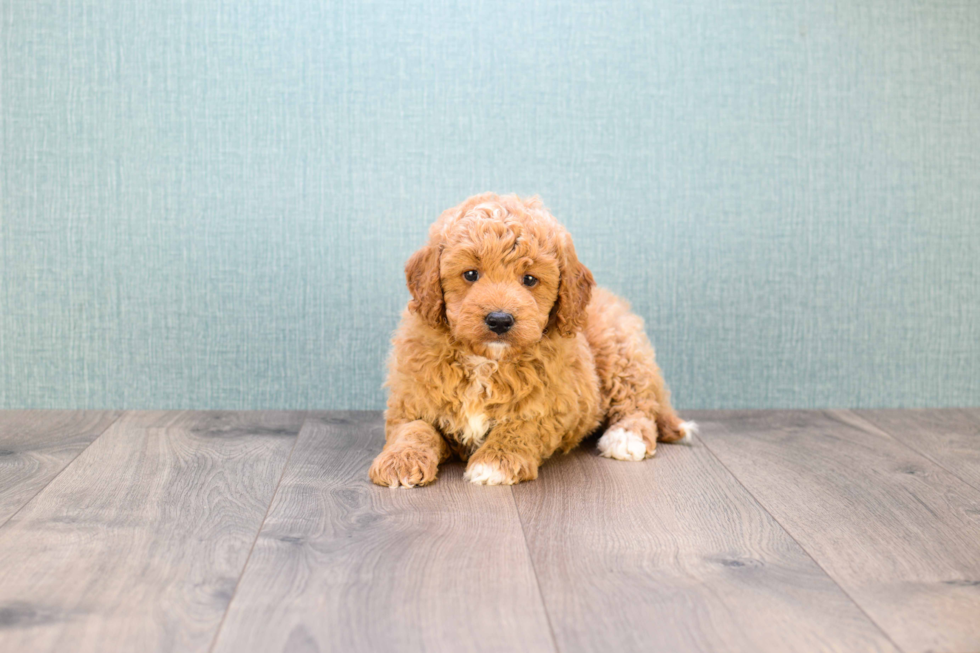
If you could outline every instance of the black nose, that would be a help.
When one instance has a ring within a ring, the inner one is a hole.
[[[508,331],[513,325],[515,321],[511,314],[502,312],[492,312],[486,316],[485,321],[490,330],[498,334],[502,334]]]

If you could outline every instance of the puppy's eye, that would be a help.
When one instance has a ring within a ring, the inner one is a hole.
[[[479,272],[476,270],[467,270],[463,274],[464,279],[469,282],[474,282],[478,280],[479,276]]]
[[[533,287],[538,284],[538,279],[531,275],[524,275],[523,280],[523,284],[528,287]]]

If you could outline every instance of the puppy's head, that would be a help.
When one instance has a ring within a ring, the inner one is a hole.
[[[429,242],[411,257],[406,266],[406,278],[412,297],[410,308],[434,328],[449,330],[455,340],[467,346],[477,354],[498,357],[510,350],[519,350],[535,343],[551,332],[568,338],[582,327],[594,280],[589,270],[578,261],[569,234],[543,206],[537,198],[522,200],[515,195],[503,196],[487,193],[470,198],[458,206],[443,213],[430,229]]]

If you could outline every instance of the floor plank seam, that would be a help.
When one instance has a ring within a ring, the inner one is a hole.
[[[904,447],[915,454],[928,460],[941,469],[962,482],[974,490],[980,492],[980,487],[974,485],[969,481],[965,479],[956,472],[948,468],[928,454],[914,447],[906,442],[901,438],[895,436],[885,428],[875,423],[850,409],[840,411],[847,413],[858,420],[864,425],[866,425],[885,435],[894,442]]]
[[[309,411],[304,411],[305,415],[283,467],[282,471],[271,496],[265,512],[257,530],[231,596],[217,628],[208,652],[212,653],[218,641],[227,617],[236,597],[243,578],[247,570],[257,542],[262,532],[266,520],[278,494],[283,479],[290,465],[292,456],[299,441],[300,436],[309,420]]]
[[[891,636],[840,584],[814,557],[809,550],[805,548],[793,534],[765,505],[720,458],[711,448],[703,436],[696,436],[711,456],[718,462],[758,505],[761,509],[765,511],[789,538],[793,540],[800,549],[847,598],[869,621],[883,636],[889,642],[894,646],[897,651],[906,651],[893,640]]]
[[[59,477],[86,451],[125,415],[129,412],[124,410],[107,424],[105,428],[100,431],[98,435],[87,444],[46,483],[4,521],[0,525],[0,530],[47,488]]]
[[[532,572],[534,574],[535,584],[544,614],[549,628],[549,632],[553,645],[553,650],[559,653],[560,649],[551,618],[541,587],[537,569],[531,552],[524,521],[517,503],[517,498],[511,485],[510,490],[516,515],[521,528],[522,537],[525,544],[525,549]]]

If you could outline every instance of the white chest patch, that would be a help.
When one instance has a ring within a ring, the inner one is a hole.
[[[467,368],[468,384],[463,394],[463,405],[460,417],[463,422],[462,430],[459,434],[459,441],[474,450],[482,444],[490,428],[491,423],[484,410],[485,402],[492,397],[493,391],[492,377],[498,368],[498,363],[493,360],[476,356],[470,356],[467,361]]]
[[[482,413],[468,415],[468,420],[460,437],[462,443],[471,447],[477,447],[481,445],[489,429],[489,422],[486,415]]]

